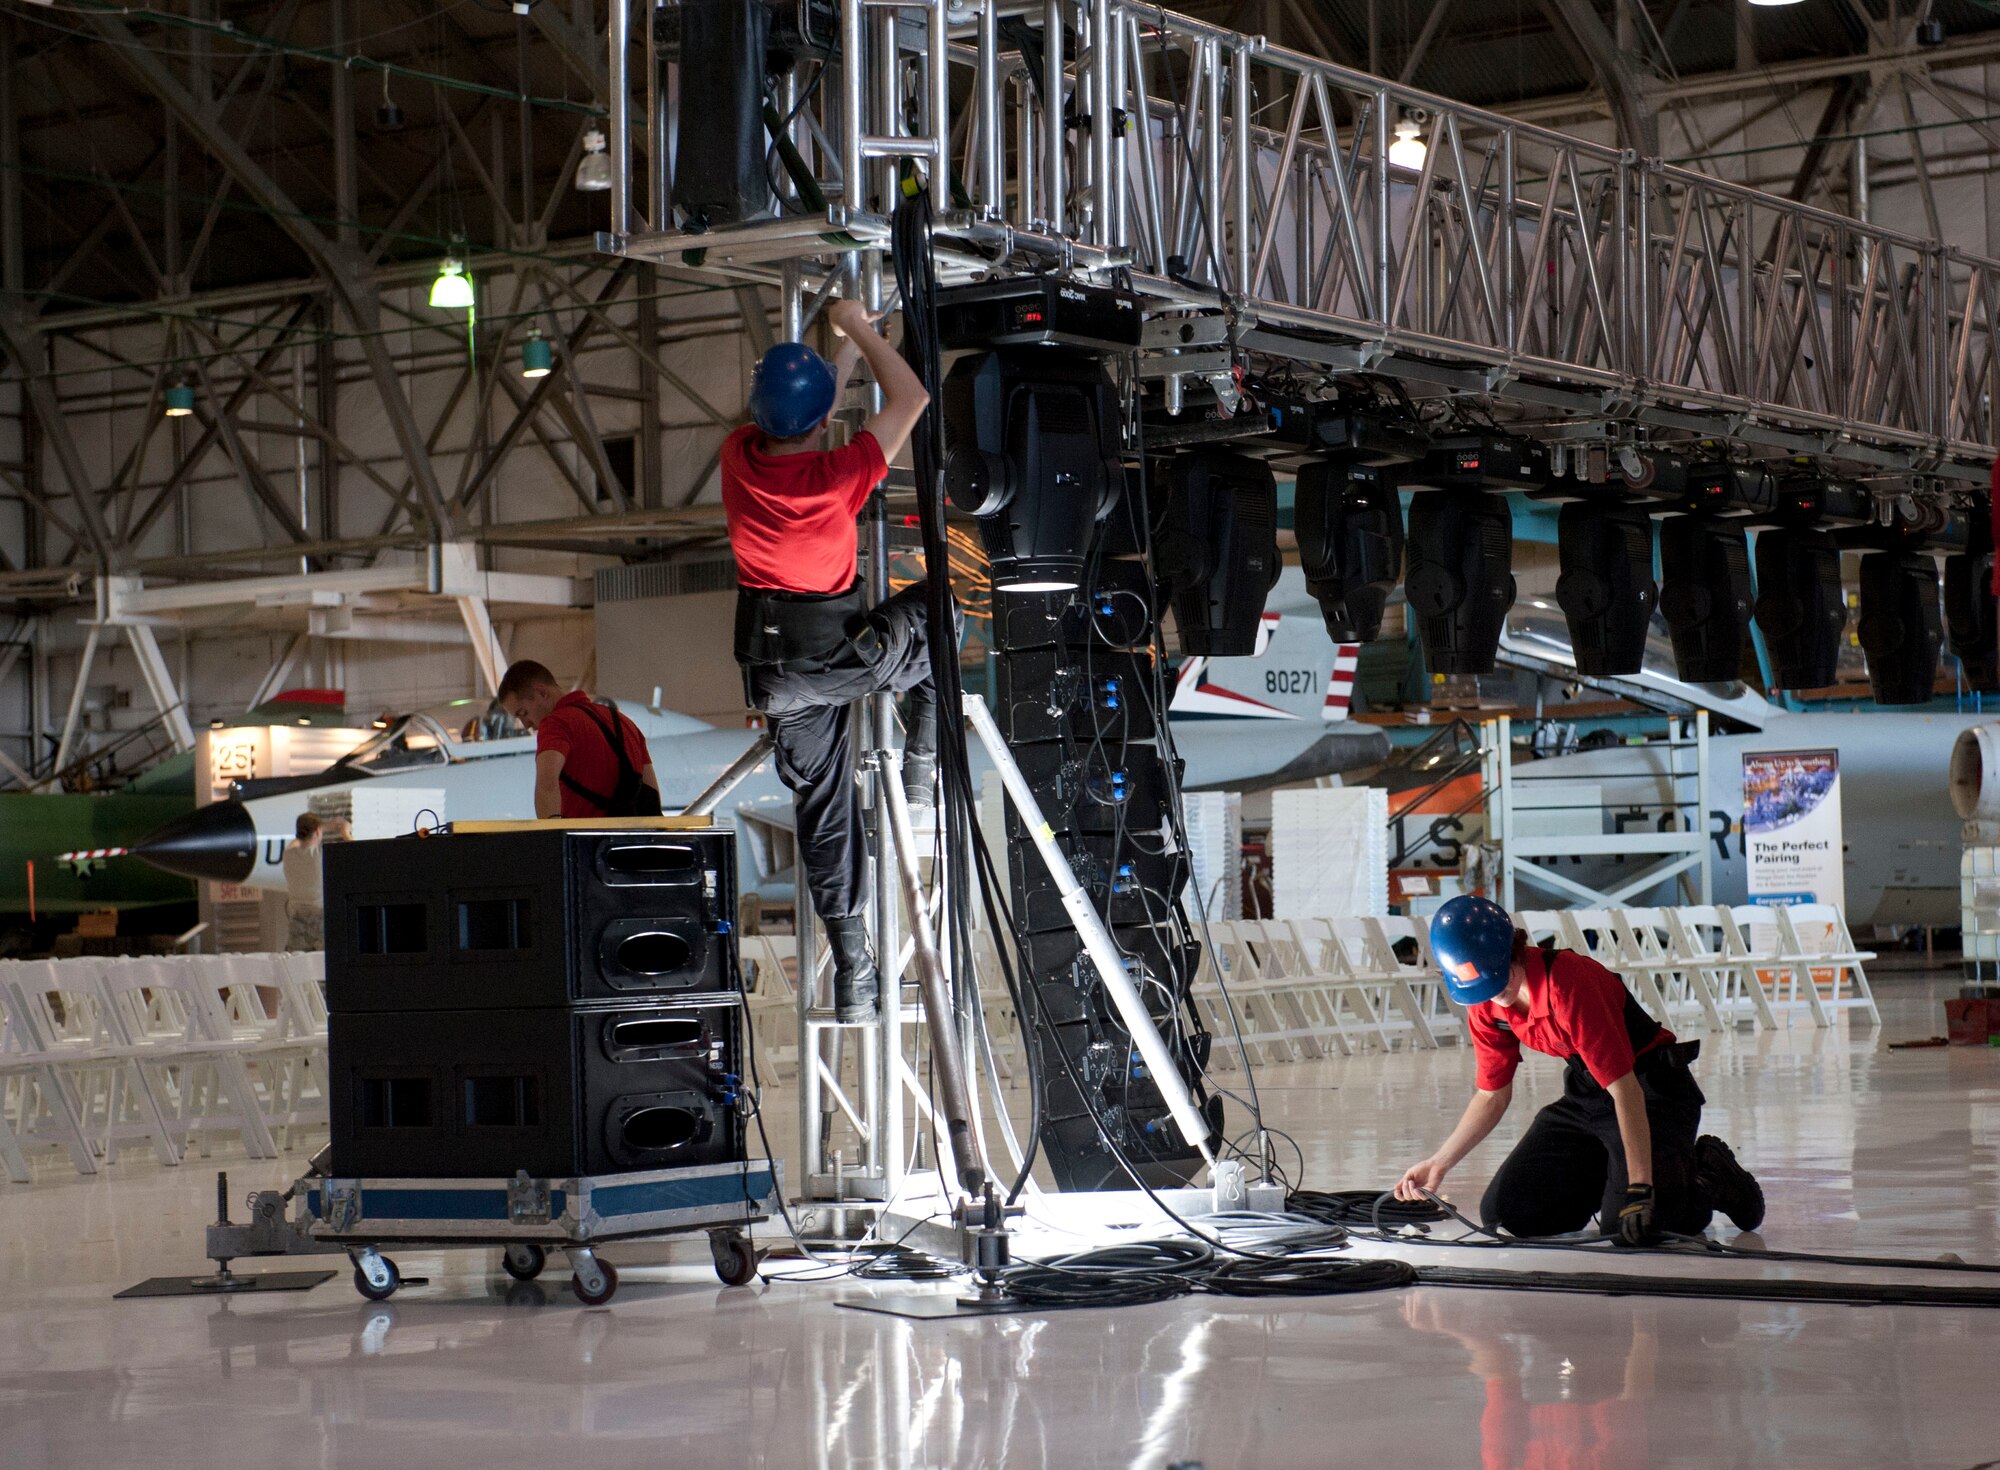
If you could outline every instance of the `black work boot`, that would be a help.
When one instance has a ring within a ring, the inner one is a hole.
[[[1765,1206],[1763,1193],[1755,1178],[1742,1167],[1727,1144],[1716,1136],[1704,1135],[1697,1139],[1694,1149],[1697,1184],[1710,1201],[1742,1231],[1755,1230],[1764,1220]]]
[[[825,925],[834,963],[833,988],[837,1021],[843,1024],[871,1023],[878,1018],[879,977],[864,918],[858,915],[847,918],[828,920]]]
[[[937,714],[934,692],[927,683],[910,690],[907,712],[907,732],[903,757],[902,781],[906,802],[913,812],[932,810],[936,804],[937,742]]]

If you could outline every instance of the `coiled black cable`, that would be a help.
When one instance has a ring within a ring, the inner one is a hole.
[[[1319,1191],[1295,1190],[1286,1198],[1287,1211],[1327,1223],[1356,1228],[1382,1229],[1440,1222],[1449,1218],[1445,1210],[1428,1201],[1412,1202],[1397,1200],[1391,1193],[1374,1190]]]
[[[1201,1289],[1208,1294],[1236,1297],[1270,1297],[1335,1295],[1390,1289],[1415,1283],[1417,1270],[1406,1262],[1387,1259],[1334,1259],[1309,1257],[1268,1261],[1235,1260],[1219,1264],[1202,1278]]]

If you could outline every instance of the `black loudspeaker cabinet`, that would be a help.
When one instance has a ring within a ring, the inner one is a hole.
[[[1188,855],[1182,850],[1161,851],[1156,836],[1057,833],[1057,841],[1097,911],[1111,925],[1166,923],[1187,884],[1190,869]],[[1041,855],[1009,826],[1017,860],[1012,869],[1013,917],[1024,933],[1036,934],[1073,926]]]
[[[1314,460],[1300,467],[1296,481],[1295,528],[1308,592],[1320,604],[1330,637],[1337,642],[1369,642],[1379,637],[1387,600],[1401,575],[1404,556],[1404,533],[1399,496],[1392,479],[1373,467],[1357,465],[1343,459]]]
[[[766,6],[739,0],[682,0],[679,9],[682,52],[701,63],[681,67],[681,106],[702,125],[680,129],[675,151],[674,204],[687,228],[698,230],[744,222],[769,215],[773,200],[765,166],[767,150],[763,104],[771,16]]]
[[[328,1005],[332,1011],[384,1012],[551,1007],[733,989],[737,983],[733,926],[736,898],[735,832],[726,829],[590,832],[552,828],[328,845],[324,861]]]
[[[1758,592],[1754,614],[1772,663],[1773,683],[1780,689],[1821,688],[1835,683],[1841,635],[1847,620],[1839,547],[1829,532],[1809,528],[1778,527],[1759,532],[1755,553]]]
[[[1741,675],[1748,639],[1752,602],[1747,537],[1740,523],[1704,515],[1686,514],[1664,518],[1659,531],[1662,577],[1659,608],[1669,627],[1679,677],[1690,682],[1710,683],[1737,680]]]
[[[1061,1027],[1090,1019],[1102,1028],[1123,1027],[1121,1015],[1099,981],[1098,972],[1074,928],[1029,935],[1025,940],[1042,1016],[1050,1025]],[[1110,931],[1150,1013],[1157,1023],[1170,1023],[1176,1006],[1186,998],[1200,961],[1200,944],[1175,942],[1172,928],[1131,924]]]
[[[1066,739],[1086,745],[1099,741],[1149,740],[1155,733],[1153,660],[1149,654],[1100,648],[1087,652],[1052,649],[1008,655],[997,660],[998,723],[1010,746]]]
[[[1105,559],[1099,562],[1090,589],[1048,593],[1012,592],[994,601],[993,618],[995,645],[1003,653],[1063,647],[1073,650],[1142,648],[1150,642],[1156,613],[1152,585],[1142,561]]]
[[[1563,505],[1559,513],[1560,574],[1555,597],[1565,614],[1578,672],[1587,675],[1623,675],[1641,671],[1651,617],[1659,595],[1653,575],[1652,521],[1641,506],[1582,500]]]
[[[498,1009],[436,1011],[419,1015],[334,1013],[328,1025],[332,1167],[338,1177],[458,1178],[509,1177],[519,1170],[544,1178],[727,1163],[744,1159],[743,1121],[737,1107],[742,1051],[742,1009],[738,997],[710,995],[680,1003],[562,1010]]]
[[[1875,702],[1884,705],[1928,704],[1934,694],[1942,639],[1937,564],[1926,551],[1872,551],[1861,558],[1859,575],[1860,613],[1856,636],[1864,649]]]
[[[1155,840],[1172,811],[1167,768],[1153,745],[1112,743],[1081,746],[1066,742],[1014,746],[1011,751],[1052,829],[1094,832],[1126,831],[1146,840]]]

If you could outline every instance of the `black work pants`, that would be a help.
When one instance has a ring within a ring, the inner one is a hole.
[[[763,714],[773,738],[779,777],[795,796],[798,853],[814,908],[824,921],[860,914],[865,904],[865,844],[860,796],[856,786],[847,706],[857,699],[877,693],[917,691],[919,698],[929,699],[930,666],[926,609],[927,583],[920,581],[878,604],[866,616],[867,630],[839,646],[817,669],[783,671],[764,665],[746,669],[747,690],[753,707]]]
[[[1522,1237],[1549,1236],[1582,1230],[1596,1212],[1608,1234],[1615,1229],[1629,1179],[1613,1098],[1574,1062],[1566,1068],[1564,1096],[1541,1110],[1491,1181],[1480,1206],[1485,1225]],[[1707,1228],[1713,1206],[1697,1184],[1693,1152],[1705,1099],[1684,1064],[1643,1059],[1638,1074],[1651,1133],[1657,1223],[1667,1233],[1694,1235]]]

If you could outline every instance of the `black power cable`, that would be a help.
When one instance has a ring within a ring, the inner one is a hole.
[[[1286,1207],[1289,1211],[1328,1223],[1355,1228],[1372,1228],[1380,1232],[1386,1228],[1435,1223],[1450,1218],[1445,1209],[1428,1201],[1408,1202],[1395,1199],[1392,1193],[1372,1190],[1354,1190],[1327,1192],[1299,1189],[1287,1196]]]
[[[1335,1295],[1390,1289],[1416,1283],[1418,1269],[1402,1261],[1386,1259],[1342,1260],[1309,1257],[1264,1261],[1230,1261],[1218,1265],[1201,1279],[1201,1290],[1210,1294],[1235,1297],[1277,1297]]]

